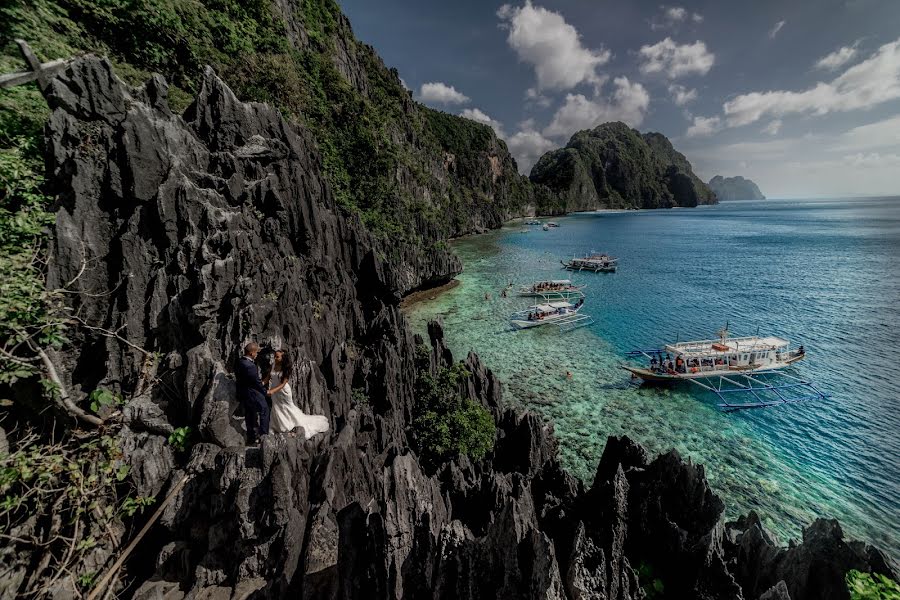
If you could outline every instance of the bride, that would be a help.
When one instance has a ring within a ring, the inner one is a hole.
[[[272,408],[270,424],[271,431],[277,433],[292,432],[296,427],[302,426],[307,440],[318,434],[328,431],[329,425],[327,418],[319,415],[306,415],[294,402],[289,379],[292,371],[293,363],[289,353],[284,349],[275,351],[275,361],[271,372],[263,383],[271,386],[268,393],[272,400]]]

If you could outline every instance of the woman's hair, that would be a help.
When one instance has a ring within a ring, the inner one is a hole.
[[[276,352],[282,352],[281,367],[281,375],[282,381],[288,381],[290,377],[291,373],[293,369],[293,361],[291,355],[289,351],[285,349],[280,349]]]

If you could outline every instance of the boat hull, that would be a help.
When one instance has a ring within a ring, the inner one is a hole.
[[[651,383],[669,384],[678,382],[719,377],[725,377],[742,374],[749,374],[761,372],[769,372],[786,367],[802,359],[804,354],[781,362],[764,366],[758,366],[734,367],[709,371],[702,371],[682,373],[663,373],[645,368],[622,365],[623,369],[630,372],[633,376],[641,379],[646,382]]]

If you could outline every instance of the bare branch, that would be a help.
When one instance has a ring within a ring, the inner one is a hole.
[[[74,403],[68,393],[66,388],[58,375],[55,365],[45,351],[40,345],[31,343],[30,346],[39,356],[44,366],[47,376],[57,387],[59,391],[59,396],[58,401],[64,410],[78,419],[95,426],[99,426],[103,425],[104,421],[98,417],[88,414]]]
[[[96,600],[111,581],[135,547],[158,519],[161,515],[163,511],[170,503],[178,492],[182,489],[189,479],[190,475],[186,473],[178,483],[174,486],[165,499],[160,505],[138,534],[129,544],[111,567],[90,593],[87,600]]]
[[[101,327],[93,326],[89,324],[81,318],[77,316],[72,317],[84,327],[89,330],[95,331],[107,337],[114,338],[122,342],[147,356],[152,356],[152,353],[130,341],[118,334],[118,332],[126,326],[124,325],[116,331],[109,330]]]

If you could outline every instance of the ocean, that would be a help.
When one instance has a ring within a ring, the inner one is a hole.
[[[900,235],[900,198],[735,201],[690,209],[585,213],[555,219],[562,226],[547,232],[515,222],[498,231],[454,241],[453,246],[465,266],[457,287],[410,307],[409,318],[419,332],[431,318],[442,318],[448,344],[458,358],[473,349],[502,378],[506,401],[538,412],[554,423],[564,465],[589,485],[608,436],[627,434],[656,454],[672,448],[704,465],[712,488],[724,500],[728,519],[755,509],[783,544],[818,516],[838,518],[846,534],[878,545],[900,559]],[[669,389],[638,387],[620,367],[629,349],[654,347],[674,340],[709,339],[727,322],[732,335],[775,334],[805,346],[808,356],[790,371],[814,382],[829,398],[756,410],[723,413],[714,396],[689,384]],[[501,293],[506,284],[565,278],[587,286],[584,312],[595,318],[593,325],[564,334],[552,327],[513,332],[508,323],[509,314],[535,301]],[[619,270],[614,274],[571,273],[561,270],[560,259],[594,250],[620,257]]]

